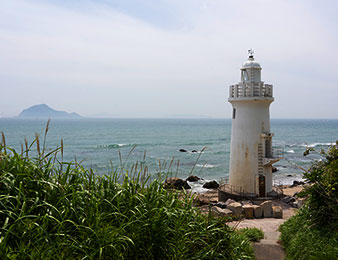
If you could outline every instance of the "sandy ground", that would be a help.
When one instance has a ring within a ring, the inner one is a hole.
[[[293,195],[297,192],[300,192],[303,188],[303,186],[297,186],[293,187],[287,187],[283,188],[283,193],[286,195],[291,196],[295,196]]]

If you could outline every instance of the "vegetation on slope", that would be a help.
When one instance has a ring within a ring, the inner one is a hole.
[[[282,233],[281,238],[286,249],[288,259],[338,259],[338,167],[338,150],[337,145],[330,147],[327,153],[320,151],[326,159],[315,162],[312,166],[304,175],[310,185],[305,188],[301,195],[307,198],[304,206],[299,210],[297,214],[282,225],[280,229]],[[307,155],[310,151],[306,151],[303,155]]]
[[[117,169],[108,175],[100,176],[76,163],[62,161],[63,146],[47,154],[45,152],[45,145],[40,149],[39,138],[35,140],[38,154],[37,158],[30,158],[27,142],[25,151],[20,154],[6,146],[4,137],[0,149],[0,254],[3,259],[48,259],[52,258],[67,259],[253,259],[253,252],[249,236],[234,231],[226,225],[224,220],[202,215],[192,204],[192,199],[176,192],[170,192],[164,189],[161,181],[156,179],[151,181],[147,178],[146,167],[136,164],[132,171]]]

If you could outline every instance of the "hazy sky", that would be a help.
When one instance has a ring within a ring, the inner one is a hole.
[[[296,0],[236,0],[232,1],[222,0],[110,0],[0,0],[0,117],[15,116],[23,109],[36,104],[46,103],[54,109],[80,113],[85,116],[130,117],[169,117],[186,116],[231,117],[231,105],[227,102],[229,85],[239,82],[241,65],[247,58],[247,49],[254,48],[256,60],[262,65],[262,80],[273,85],[275,100],[270,109],[272,118],[338,118],[338,1]]]

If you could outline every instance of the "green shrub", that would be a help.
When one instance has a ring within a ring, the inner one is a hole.
[[[311,218],[311,214],[308,209],[305,207],[300,209],[298,213],[280,226],[281,235],[281,239],[286,250],[287,255],[287,259],[294,259],[301,260],[316,259],[320,260],[324,259],[329,260],[336,260],[338,257],[338,235],[336,230],[328,228],[324,229],[314,227]]]
[[[28,148],[20,154],[13,150],[5,147],[4,142],[0,149],[0,254],[2,258],[35,259],[199,259],[253,259],[253,250],[249,240],[227,226],[223,220],[203,215],[192,204],[192,198],[181,193],[165,190],[160,179],[149,181],[145,166],[133,167],[133,171],[113,170],[111,174],[103,176],[96,175],[90,170],[83,168],[80,164],[60,161],[57,152],[63,152],[63,147],[45,155],[45,149],[38,149],[38,158],[30,159]]]
[[[239,232],[245,235],[251,242],[255,242],[259,241],[259,240],[264,238],[264,233],[261,229],[255,228],[243,228],[242,230],[241,228]]]
[[[338,259],[338,202],[338,151],[337,146],[332,146],[326,153],[321,150],[321,154],[325,157],[324,160],[317,161],[311,166],[309,170],[304,173],[304,177],[309,184],[300,195],[306,198],[305,205],[299,210],[297,214],[284,223],[280,228],[281,234],[281,239],[286,250],[288,259]],[[304,155],[309,154],[310,150],[307,150]]]
[[[330,147],[327,153],[321,151],[321,154],[325,157],[324,160],[317,161],[311,166],[309,170],[304,173],[304,178],[311,184],[305,188],[301,195],[307,198],[307,202],[306,205],[311,213],[311,219],[316,226],[329,226],[337,230],[338,216],[338,149],[335,145]]]

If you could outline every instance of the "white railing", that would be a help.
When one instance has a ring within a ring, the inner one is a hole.
[[[230,88],[229,98],[246,97],[272,97],[273,95],[273,86],[271,85],[266,84],[254,85],[249,85],[238,84],[234,85],[231,85]]]

